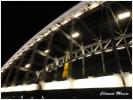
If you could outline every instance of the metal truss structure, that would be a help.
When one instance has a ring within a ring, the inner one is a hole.
[[[2,68],[1,71],[3,73],[5,69],[9,68],[11,64],[12,66],[13,62],[22,56],[24,52],[33,47],[36,43],[40,41],[44,38],[46,37],[53,32],[59,29],[61,26],[66,24],[75,18],[79,17],[80,16],[86,12],[91,10],[99,6],[105,2],[103,1],[91,1],[87,2],[82,2],[78,4],[72,8],[68,11],[67,11],[63,14],[48,25],[40,31],[34,36],[25,44],[12,56]]]
[[[105,40],[100,41],[102,40],[100,40],[97,42],[83,47],[73,52],[72,53],[72,58],[71,62],[73,62],[77,60],[77,59],[81,59],[85,57],[89,57],[93,54],[97,54],[95,55],[103,53],[111,52],[113,51],[112,46],[113,45],[110,45],[112,40],[111,39],[107,39]],[[132,40],[132,34],[128,34],[124,35],[115,37],[116,44],[117,50],[124,49],[127,47],[129,47],[133,44],[131,44]],[[60,58],[55,60],[54,62],[48,65],[47,66],[47,71],[51,71],[57,68],[58,67],[64,66],[63,65],[65,60],[64,59],[65,57],[64,56]],[[130,39],[130,42],[129,40],[128,44],[123,43],[121,42],[125,40],[123,39]]]
[[[85,63],[85,59],[94,55],[101,55],[102,67],[103,72],[106,73],[106,68],[104,58],[104,54],[112,52],[117,60],[119,60],[115,62],[118,62],[117,66],[119,70],[120,79],[122,84],[121,86],[127,87],[126,86],[123,71],[120,64],[119,65],[120,60],[117,55],[118,51],[124,49],[126,49],[127,55],[129,59],[131,64],[132,64],[131,55],[128,49],[132,47],[132,33],[127,32],[127,29],[131,20],[131,17],[128,24],[126,27],[125,31],[123,33],[116,18],[115,17],[113,12],[111,8],[108,9],[111,13],[116,23],[119,30],[119,32],[115,31],[109,32],[110,38],[103,39],[94,36],[95,42],[85,45],[82,44],[82,40],[80,44],[75,40],[77,39],[72,38],[71,34],[67,34],[66,32],[61,29],[61,27],[72,21],[79,19],[79,17],[87,12],[87,13],[105,3],[105,1],[89,1],[87,2],[81,2],[72,8],[56,19],[55,20],[40,31],[34,36],[16,52],[7,62],[1,69],[2,77],[4,77],[4,73],[5,73],[7,69],[9,69],[9,73],[8,73],[5,81],[3,82],[6,88],[6,83],[8,83],[13,68],[16,68],[17,70],[14,77],[13,78],[13,85],[15,85],[17,81],[16,80],[18,76],[17,76],[20,70],[26,72],[23,81],[27,80],[29,73],[33,73],[36,77],[38,79],[37,82],[39,83],[35,84],[38,86],[36,87],[41,86],[40,83],[41,81],[45,82],[44,77],[47,73],[47,72],[51,72],[54,70],[58,69],[59,67],[63,67],[63,66],[65,62],[65,56],[67,55],[62,55],[61,57],[57,57],[50,55],[46,55],[46,54],[43,50],[39,50],[37,47],[38,44],[43,41],[46,37],[50,37],[48,41],[48,47],[44,49],[50,48],[49,46],[52,39],[51,36],[52,38],[53,33],[59,31],[61,35],[71,42],[71,46],[73,45],[77,47],[78,47],[78,49],[72,50],[72,48],[69,48],[68,54],[71,58],[67,61],[71,63],[78,60],[82,60],[82,73],[83,77],[85,75],[85,71],[84,67]],[[32,66],[36,52],[37,53],[42,56],[40,57],[46,58],[43,64],[41,69],[38,71],[31,70],[31,67],[27,68],[23,65],[22,65],[25,54],[28,50],[32,50],[30,56],[29,60],[29,64]],[[15,60],[16,62],[19,58],[20,64],[16,65]],[[53,60],[51,61],[53,62],[47,63],[47,59]],[[42,89],[38,88],[34,90],[43,90],[42,86],[41,88]],[[114,33],[118,35],[115,36],[111,35]],[[23,83],[27,85],[30,85],[25,82]]]

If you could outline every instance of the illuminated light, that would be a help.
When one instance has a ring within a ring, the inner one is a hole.
[[[45,37],[49,35],[51,32],[49,29],[43,36]]]
[[[90,7],[89,5],[89,9],[92,9],[97,7],[98,5],[99,4],[96,3],[92,4]]]
[[[29,68],[31,65],[30,64],[26,64],[25,67],[25,68]]]
[[[57,25],[55,26],[50,30],[54,31],[57,30],[60,26],[61,25]]]
[[[54,90],[63,89],[67,89],[71,88],[71,82],[68,80],[64,80],[66,81],[59,81],[61,82],[57,81],[49,82],[44,84],[45,91],[46,90]]]
[[[122,82],[119,74],[113,74],[113,75],[98,77],[90,77],[82,79],[73,80],[57,81],[50,82],[46,83],[42,81],[40,83],[42,87],[42,90],[53,90],[64,89],[68,89],[73,88],[71,89],[86,88],[102,88],[117,87],[123,87],[123,83]],[[31,84],[29,85],[23,85],[15,86],[7,87],[3,87],[1,88],[1,92],[6,92],[21,91],[29,91],[38,90],[38,85],[36,84]],[[132,74],[128,73],[124,73],[123,75],[127,86],[132,86]]]
[[[117,87],[121,87],[124,85],[122,83],[119,75],[111,75],[109,76],[105,76],[99,77],[93,78],[95,77],[89,77],[88,79],[86,78],[87,79],[82,79],[74,80],[73,84],[73,88],[102,88]]]
[[[46,67],[46,71],[48,71],[48,67]]]
[[[82,79],[71,80],[69,79],[65,81],[55,81],[46,83],[42,85],[43,90],[51,90],[66,89],[74,89],[83,88],[81,89],[86,88],[102,88],[117,87],[123,87],[123,83],[122,82],[119,74],[115,74],[113,75],[98,77],[90,77]],[[129,73],[129,77],[126,78],[129,79],[131,82],[131,78],[132,79],[130,74]],[[129,86],[131,83],[130,81]],[[126,77],[125,74],[124,76]]]
[[[76,38],[80,35],[78,34],[80,33],[76,32],[72,34],[72,38]]]
[[[38,50],[37,52],[41,55],[43,56],[47,56],[48,55],[43,52]]]
[[[93,54],[87,54],[86,57],[88,57],[92,55]]]
[[[11,62],[9,62],[9,65],[13,63]]]
[[[132,46],[133,45],[129,46],[132,47]]]
[[[19,56],[23,54],[24,53],[22,52],[17,55]]]
[[[122,20],[123,19],[130,17],[131,13],[129,12],[125,12],[123,13],[122,13],[118,15],[118,19]]]
[[[35,41],[40,41],[42,39],[40,38],[39,38]]]
[[[117,47],[117,50],[120,50],[126,48],[124,47]]]
[[[77,59],[83,59],[85,57],[80,57]]]
[[[100,52],[95,52],[95,54],[100,54],[102,52],[98,51]]]
[[[63,25],[69,22],[68,20],[63,20],[65,21],[61,22],[61,25]]]
[[[34,45],[34,43],[32,43],[28,46],[30,47]]]
[[[76,59],[73,59],[72,62],[76,61]]]
[[[1,88],[1,92],[8,92],[21,91],[30,91],[37,90],[38,89],[38,85],[36,84],[32,84],[28,85],[21,85],[8,87]]]
[[[50,51],[48,49],[43,52],[46,54],[48,54]]]
[[[105,52],[111,52],[112,50],[113,49],[109,49],[105,50]]]
[[[77,13],[72,16],[75,18],[76,18],[80,16],[81,15],[83,14],[80,12]]]

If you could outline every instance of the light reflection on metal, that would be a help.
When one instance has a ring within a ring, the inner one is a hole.
[[[25,67],[25,68],[29,68],[30,66],[30,64],[26,64]]]
[[[109,49],[105,50],[105,52],[111,52],[112,50],[113,49]]]
[[[92,54],[87,54],[86,57],[88,57],[92,56]]]
[[[45,54],[47,54],[51,51],[47,49],[47,50],[44,51]]]
[[[73,37],[71,38],[75,38],[79,37],[79,33],[77,32],[73,33],[71,36]]]
[[[53,31],[57,30],[60,26],[61,25],[55,24],[57,25],[50,29]]]
[[[98,5],[98,3],[93,3],[90,7],[89,5],[89,9],[93,9],[97,7]]]
[[[72,16],[75,18],[76,18],[80,16],[81,15],[83,14],[80,12],[78,12]]]
[[[101,54],[101,51],[99,51],[94,53],[97,55],[98,54]]]
[[[117,47],[117,50],[120,50],[126,48],[124,47]]]
[[[63,20],[65,21],[61,22],[61,25],[63,25],[69,22],[68,20]]]
[[[122,20],[123,19],[130,17],[131,13],[128,11],[123,13],[122,13],[118,15],[118,19]]]
[[[77,59],[83,59],[85,57],[80,57]]]
[[[49,29],[43,36],[45,37],[49,35],[51,32]]]

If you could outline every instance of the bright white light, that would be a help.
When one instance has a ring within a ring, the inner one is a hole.
[[[115,87],[122,87],[123,85],[119,76],[120,75],[112,75],[110,76],[105,76],[99,77],[93,78],[95,77],[90,77],[87,79],[88,78],[84,79],[79,79],[74,81],[73,84],[73,88],[100,88]]]
[[[9,62],[9,65],[13,63],[11,62]]]
[[[113,49],[108,49],[104,52],[111,52],[112,50]]]
[[[65,80],[67,81],[62,81],[58,82],[60,81],[55,81],[47,83],[44,84],[45,91],[46,90],[51,90],[56,89],[54,90],[63,89],[67,89],[71,88],[71,84],[69,80]]]
[[[131,13],[129,12],[126,12],[122,13],[118,15],[118,19],[121,19],[119,20],[124,19],[130,17]]]
[[[56,24],[56,26],[55,26],[50,30],[54,31],[56,30],[61,26]]]
[[[117,50],[120,50],[126,48],[124,47],[117,47]]]
[[[83,14],[80,12],[78,12],[72,16],[75,18],[76,18],[80,16],[81,15]]]
[[[48,67],[46,67],[46,71],[48,71]]]
[[[102,52],[98,51],[100,52],[95,52],[95,54],[100,54]]]
[[[49,50],[48,49],[44,51],[45,54],[49,53]]]
[[[49,29],[44,35],[44,37],[48,36],[51,32]]]
[[[29,68],[30,66],[30,64],[26,64],[25,67],[25,68]]]
[[[63,25],[69,22],[67,21],[69,20],[63,20],[65,21],[61,22],[61,25]]]
[[[40,38],[39,38],[35,41],[40,41],[42,39]]]
[[[72,38],[75,38],[79,36],[79,34],[80,33],[76,32],[72,34]]]
[[[44,91],[45,90],[53,90],[64,89],[68,89],[72,88],[70,89],[83,88],[102,88],[117,87],[123,87],[123,83],[122,82],[119,74],[115,74],[113,75],[98,77],[90,77],[83,79],[72,80],[60,81],[56,81],[45,83],[42,85]],[[130,80],[131,81],[131,78],[127,78]],[[131,84],[131,82],[129,83]]]
[[[89,9],[92,9],[97,7],[98,5],[99,4],[96,3],[92,4],[90,7],[89,5]]]
[[[7,92],[20,91],[30,91],[37,90],[38,89],[38,85],[36,84],[32,84],[28,85],[21,85],[8,87],[1,88],[1,92]]]
[[[91,54],[87,54],[86,57],[92,56],[91,55]]]
[[[80,57],[77,59],[83,59],[85,57]]]

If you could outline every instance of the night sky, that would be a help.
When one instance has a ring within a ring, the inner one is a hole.
[[[5,1],[1,3],[1,22],[2,20],[1,27],[2,30],[1,35],[1,44],[2,42],[1,51],[1,65],[5,64],[8,59],[22,46],[33,36],[39,31],[56,18],[62,14],[67,10],[74,6],[74,5],[78,3],[79,2],[65,1],[59,2],[55,1],[35,2],[36,1],[32,2],[14,2],[10,1],[6,2]]]

